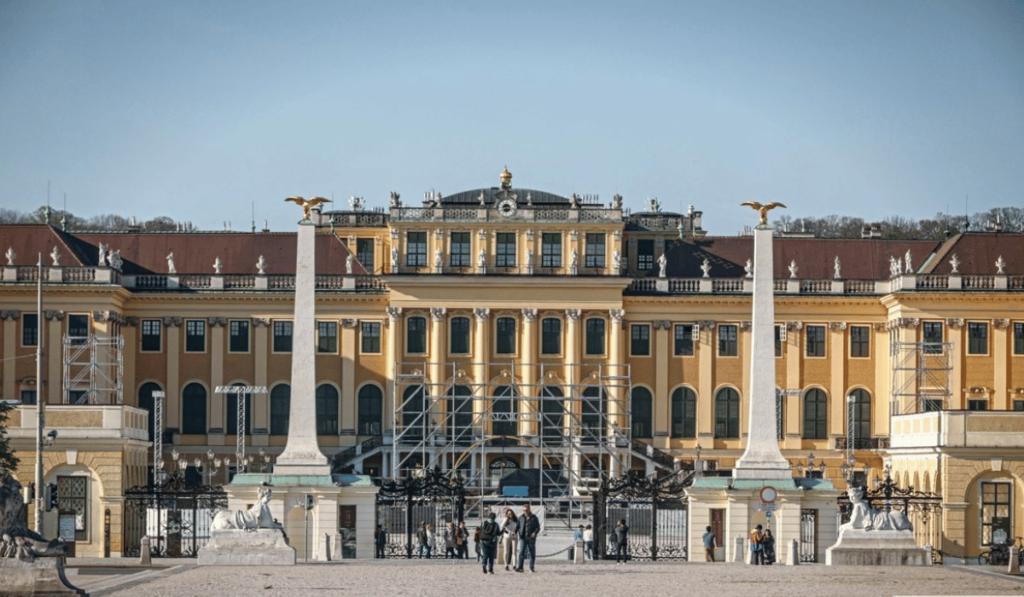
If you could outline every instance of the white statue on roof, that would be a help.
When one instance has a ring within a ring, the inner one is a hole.
[[[394,208],[401,207],[400,194],[396,192],[390,192],[390,207]]]
[[[573,248],[570,259],[570,267],[575,268],[577,267],[579,254],[577,249]]]
[[[796,279],[797,277],[798,267],[794,259],[788,267],[790,274],[790,279]]]
[[[706,257],[700,267],[703,272],[703,278],[710,278],[710,274],[711,266],[708,259]]]
[[[478,268],[484,268],[486,264],[486,249],[480,249],[478,256]]]
[[[52,265],[55,267],[59,267],[60,263],[59,262],[62,255],[61,254],[58,247],[55,245],[52,251],[49,256],[51,257],[52,261]]]
[[[108,245],[103,243],[99,243],[98,248],[98,255],[97,266],[105,266],[109,265],[108,260]]]
[[[912,252],[908,249],[905,254],[905,272],[908,274],[913,273],[912,260]]]
[[[267,263],[263,255],[260,255],[256,264],[258,270],[258,274],[262,275],[266,273]]]
[[[166,256],[168,271],[169,274],[173,274],[177,273],[176,271],[173,252],[171,252]]]
[[[613,252],[613,270],[617,273],[621,272],[622,262],[621,254],[620,250],[616,249]]]
[[[346,274],[351,275],[353,272],[354,262],[354,258],[351,253],[346,257],[345,266]]]
[[[834,262],[834,279],[841,279],[841,263],[840,258],[836,254]]]
[[[122,272],[123,262],[119,249],[113,251],[109,256],[109,263],[111,268],[119,272]]]
[[[1001,254],[995,263],[997,270],[997,275],[1006,275],[1004,270],[1006,263]]]
[[[663,252],[659,257],[657,261],[659,266],[659,278],[666,278],[667,258]]]
[[[752,259],[748,258],[744,267],[745,271],[745,278],[753,278],[753,268]]]
[[[957,254],[953,254],[949,262],[951,267],[951,274],[960,274],[959,269],[960,261]]]
[[[7,266],[14,266],[14,261],[18,255],[14,252],[12,247],[9,247],[5,255],[7,262]]]
[[[221,260],[218,255],[215,259],[215,261],[213,265],[214,270],[217,275],[221,274],[222,264]]]

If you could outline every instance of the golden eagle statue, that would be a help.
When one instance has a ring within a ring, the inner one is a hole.
[[[777,207],[786,208],[786,205],[776,202],[770,202],[763,205],[758,202],[749,201],[741,203],[741,205],[748,206],[760,213],[760,225],[767,225],[767,212]]]
[[[289,197],[284,200],[286,201],[295,203],[303,208],[303,220],[310,220],[310,211],[312,207],[325,203],[333,202],[332,200],[320,197],[314,197],[308,200],[307,200],[302,197]]]

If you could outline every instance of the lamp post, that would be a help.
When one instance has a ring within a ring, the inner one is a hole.
[[[36,400],[37,418],[36,422],[37,430],[36,445],[34,530],[38,534],[43,534],[43,512],[45,507],[43,491],[43,459],[44,443],[45,409],[46,400],[43,391],[42,377],[43,365],[43,345],[45,336],[44,321],[42,309],[42,290],[43,268],[42,254],[39,252],[37,266],[37,327],[36,350]]]
[[[816,467],[816,459],[813,453],[809,453],[806,463],[797,463],[798,475],[803,477],[812,478],[814,472],[819,472],[819,478],[823,478],[826,467],[825,461],[820,462]]]
[[[696,446],[696,455],[694,463],[694,468],[695,476],[701,477],[703,473],[703,466],[700,459],[702,448],[699,443]]]
[[[163,411],[165,392],[157,390],[150,393],[153,399],[154,421],[153,436],[152,440],[153,444],[153,460],[154,484],[159,485],[163,479],[163,458],[162,449]]]

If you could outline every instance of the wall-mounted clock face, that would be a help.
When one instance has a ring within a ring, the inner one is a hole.
[[[517,206],[516,202],[510,199],[505,199],[498,203],[497,207],[499,214],[505,217],[509,217],[513,215],[517,210]]]

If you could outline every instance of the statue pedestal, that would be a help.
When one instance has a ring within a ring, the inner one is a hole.
[[[13,558],[0,558],[0,587],[4,596],[17,597],[27,596],[40,597],[54,597],[87,596],[86,592],[70,584],[65,576],[64,557],[39,557],[31,561],[24,561]]]
[[[916,545],[912,531],[889,531],[854,529],[841,529],[837,543],[826,550],[826,565],[837,565],[896,566],[903,565],[931,565],[926,550]]]
[[[235,566],[246,565],[267,566],[296,565],[296,552],[287,542],[282,531],[278,529],[260,529],[249,531],[230,529],[232,530],[212,530],[209,542],[198,552],[198,566]]]

